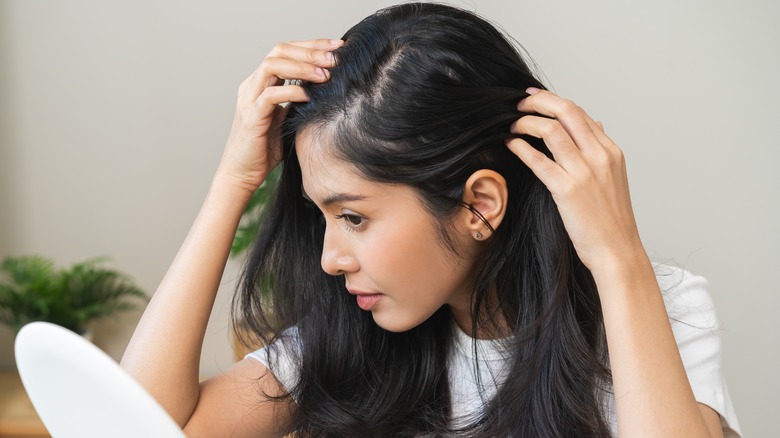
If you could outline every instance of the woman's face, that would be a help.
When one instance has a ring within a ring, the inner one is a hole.
[[[311,199],[324,215],[326,226],[321,262],[323,270],[330,275],[343,275],[348,291],[355,296],[355,305],[371,312],[376,323],[387,330],[397,332],[406,331],[422,323],[444,304],[449,304],[458,323],[463,327],[469,316],[468,299],[475,247],[467,231],[458,229],[459,221],[455,221],[454,242],[462,250],[457,257],[442,245],[432,218],[423,208],[413,190],[407,186],[371,182],[360,176],[354,167],[331,156],[327,151],[329,146],[322,143],[327,136],[310,135],[308,128],[299,133],[296,143],[296,151],[301,167],[305,196]]]

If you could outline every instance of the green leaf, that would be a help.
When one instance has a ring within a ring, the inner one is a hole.
[[[7,257],[0,264],[0,321],[17,330],[30,321],[48,321],[76,331],[81,331],[90,321],[135,308],[139,301],[146,301],[148,297],[128,276],[105,266],[109,260],[105,257],[98,257],[73,265],[70,269],[56,270],[52,261],[40,256],[27,256],[23,257]]]

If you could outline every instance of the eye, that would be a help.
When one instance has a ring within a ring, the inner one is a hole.
[[[365,224],[366,220],[361,216],[353,214],[347,213],[335,216],[335,218],[340,220],[344,220],[350,228],[356,230],[362,228]]]

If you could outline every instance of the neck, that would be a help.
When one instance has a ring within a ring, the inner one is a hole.
[[[511,335],[511,330],[504,320],[503,316],[499,310],[493,306],[488,305],[487,308],[483,308],[481,317],[479,318],[482,322],[478,324],[476,333],[473,333],[473,327],[474,323],[470,306],[457,306],[450,304],[450,310],[457,325],[468,335],[477,339],[499,339],[507,337]]]

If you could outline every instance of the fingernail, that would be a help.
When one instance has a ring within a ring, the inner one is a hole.
[[[323,77],[327,77],[325,70],[323,68],[319,68],[319,66],[316,70],[317,74]]]
[[[334,54],[331,52],[327,52],[326,56],[329,63],[333,64],[335,61]]]
[[[331,44],[336,45],[341,45],[344,41],[340,39],[331,39],[330,42]]]
[[[526,93],[530,94],[528,95],[533,95],[541,91],[541,89],[534,87],[530,87],[526,89]]]

